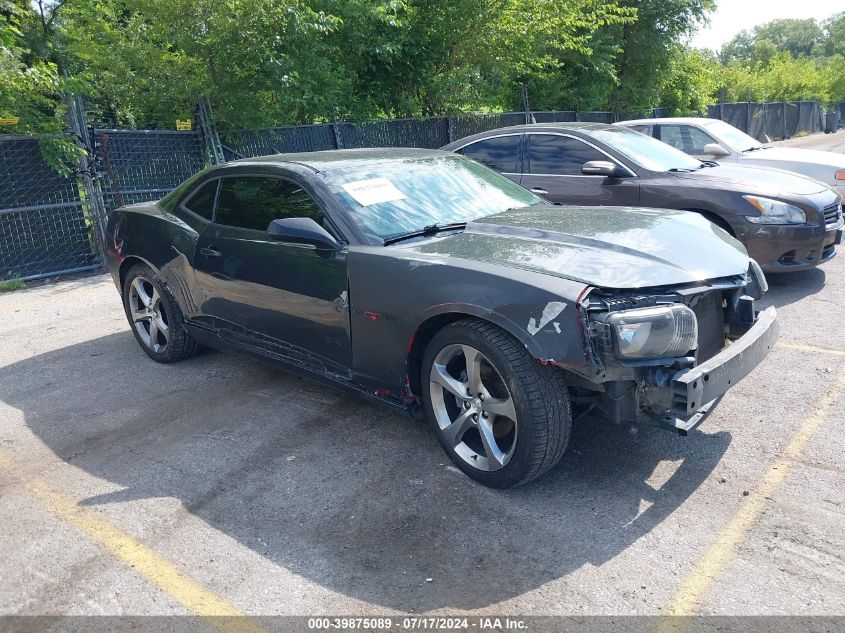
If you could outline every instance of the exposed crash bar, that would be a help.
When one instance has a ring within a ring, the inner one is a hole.
[[[680,371],[673,377],[672,382],[676,415],[686,418],[706,404],[720,397],[755,368],[772,348],[777,340],[779,333],[776,308],[770,307],[760,313],[756,322],[748,332],[727,348],[707,361],[691,369]]]

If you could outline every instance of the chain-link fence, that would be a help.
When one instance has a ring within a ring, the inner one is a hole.
[[[79,144],[88,150],[75,175],[61,176],[42,159],[36,138],[0,135],[0,279],[15,277],[29,279],[97,268],[103,264],[101,233],[109,213],[121,205],[158,199],[188,177],[208,165],[239,158],[279,153],[363,147],[411,147],[436,148],[463,137],[499,127],[535,122],[540,123],[584,121],[607,123],[632,118],[669,116],[668,110],[659,108],[645,113],[579,112],[575,110],[476,114],[418,119],[398,119],[357,123],[340,122],[217,132],[207,100],[201,100],[192,119],[177,121],[185,130],[144,129],[105,129],[112,121],[84,107],[79,99],[69,99],[71,129]],[[840,117],[827,117],[818,102],[716,104],[709,109],[708,117],[719,118],[761,140],[782,138],[829,129]],[[837,110],[845,117],[845,102]]]
[[[56,274],[89,270],[99,267],[102,261],[97,222],[76,175],[63,176],[45,162],[41,154],[38,140],[30,137],[0,136],[0,279],[18,278],[25,280]]]

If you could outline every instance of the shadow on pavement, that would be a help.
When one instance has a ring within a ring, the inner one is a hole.
[[[664,520],[709,476],[731,442],[729,433],[696,433],[684,439],[659,430],[641,429],[637,434],[589,419],[577,425],[566,457],[548,476],[527,486],[506,492],[485,489],[450,468],[433,435],[421,420],[408,418],[348,395],[245,359],[210,352],[175,366],[159,366],[142,354],[127,331],[34,357],[0,369],[0,398],[25,414],[26,424],[57,456],[76,467],[121,486],[122,490],[81,502],[92,506],[159,497],[177,497],[192,514],[273,562],[333,591],[407,613],[443,607],[480,608],[524,593],[586,565],[600,565],[618,555]],[[671,477],[656,488],[648,481],[662,460],[681,462]],[[212,565],[229,566],[223,554]]]
[[[773,305],[780,308],[793,303],[822,291],[825,285],[826,275],[822,268],[815,268],[793,273],[770,274],[766,276],[769,286],[769,291],[760,303],[761,307],[766,307]]]

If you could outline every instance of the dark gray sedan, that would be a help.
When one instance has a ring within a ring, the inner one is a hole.
[[[593,123],[523,125],[492,130],[456,141],[442,148],[463,154],[493,168],[536,193],[556,203],[666,208],[698,212],[741,241],[755,260],[768,272],[785,272],[810,268],[833,258],[842,239],[843,217],[840,197],[825,184],[781,170],[721,165],[700,161],[655,139],[626,128]]]

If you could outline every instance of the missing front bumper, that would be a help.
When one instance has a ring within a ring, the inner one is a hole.
[[[679,430],[687,431],[701,423],[717,400],[753,370],[766,356],[778,340],[779,328],[775,307],[770,307],[760,313],[755,324],[745,334],[724,350],[698,366],[677,372],[672,378],[670,384],[672,391],[672,414],[676,419],[673,427]]]

